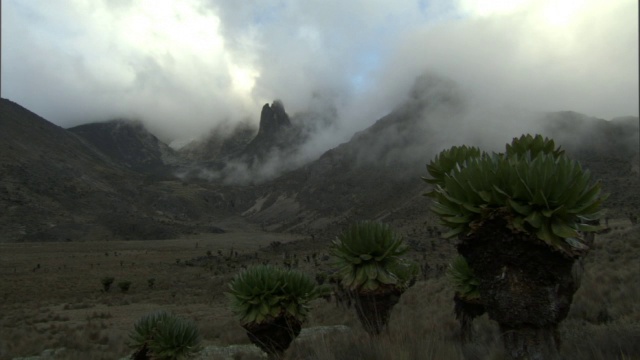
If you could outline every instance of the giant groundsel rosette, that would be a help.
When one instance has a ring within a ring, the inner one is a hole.
[[[259,324],[281,316],[291,316],[301,321],[305,319],[309,311],[309,302],[321,295],[323,291],[312,279],[305,274],[295,270],[289,270],[267,265],[261,265],[249,268],[236,275],[229,285],[229,291],[227,295],[231,301],[231,309],[239,318],[242,324]]]
[[[338,274],[345,289],[361,293],[366,292],[374,292],[381,288],[406,288],[410,281],[417,273],[417,266],[408,260],[400,258],[408,249],[402,238],[392,231],[388,225],[376,222],[366,221],[353,224],[336,239],[332,242],[330,251],[334,258]]]
[[[434,199],[432,209],[444,224],[452,230],[444,236],[469,235],[485,221],[497,217],[503,218],[514,232],[528,232],[555,249],[573,257],[587,248],[581,241],[581,232],[596,231],[599,227],[586,224],[599,218],[599,207],[606,197],[601,194],[600,183],[590,183],[590,172],[583,169],[578,162],[570,159],[550,140],[528,135],[513,139],[512,143],[507,145],[507,153],[460,156],[462,161],[451,166],[451,149],[443,151],[428,167],[435,187],[428,195]]]
[[[146,315],[139,319],[134,325],[134,329],[129,336],[131,341],[129,345],[137,350],[133,357],[137,359],[179,359],[193,357],[200,349],[201,338],[197,326],[192,322],[178,317],[165,311],[158,311]]]
[[[479,280],[478,280],[464,257],[459,255],[450,263],[447,273],[453,284],[456,291],[463,300],[468,301],[478,301],[480,298],[480,294],[478,288],[479,284]]]

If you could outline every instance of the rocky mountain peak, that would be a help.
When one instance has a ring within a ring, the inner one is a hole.
[[[252,141],[247,146],[244,150],[242,156],[256,157],[260,158],[268,154],[272,148],[280,148],[285,147],[291,144],[293,127],[288,114],[287,114],[281,101],[275,100],[271,105],[265,104],[262,108],[258,133]]]
[[[281,131],[281,129],[291,127],[291,122],[289,116],[286,112],[281,101],[275,100],[271,105],[265,104],[262,109],[261,114],[259,128],[258,137],[267,136],[271,136]]]

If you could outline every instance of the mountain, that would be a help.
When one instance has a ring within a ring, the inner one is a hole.
[[[619,216],[626,216],[629,212],[637,213],[640,206],[640,152],[639,121],[638,117],[622,117],[608,121],[569,111],[549,113],[543,120],[544,130],[567,150],[568,155],[579,160],[585,168],[591,171],[593,178],[601,180],[605,190],[609,195],[609,199],[604,203],[610,212]]]
[[[425,190],[425,184],[420,177],[425,175],[425,163],[438,148],[426,140],[433,136],[435,125],[444,118],[460,118],[460,110],[463,106],[461,98],[455,95],[454,84],[426,79],[417,83],[409,99],[403,104],[368,128],[354,135],[350,141],[324,153],[318,160],[258,187],[265,195],[256,201],[256,205],[243,214],[249,218],[281,231],[298,231],[315,233],[328,228],[339,229],[347,222],[360,219],[374,219],[386,221],[395,213],[416,207],[424,209],[422,214],[412,214],[423,221],[427,211],[426,202],[419,197]]]
[[[449,129],[464,129],[469,126],[465,117],[466,105],[455,84],[442,79],[425,77],[418,80],[406,102],[368,128],[354,135],[350,141],[326,152],[317,160],[265,184],[257,186],[257,192],[262,194],[243,215],[269,229],[307,233],[332,238],[349,223],[355,220],[374,219],[391,223],[407,231],[439,224],[429,212],[429,201],[421,195],[428,190],[428,185],[420,177],[427,176],[426,164],[444,147],[468,142],[455,139],[456,134]],[[530,120],[529,128],[537,128],[539,133],[552,138],[594,175],[593,180],[602,180],[604,190],[611,195],[605,204],[611,216],[625,216],[629,212],[636,212],[640,203],[639,158],[638,151],[639,137],[637,116],[607,121],[572,112],[544,113]]]
[[[188,150],[173,151],[138,124],[119,120],[64,130],[5,98],[0,101],[0,194],[2,241],[121,239],[155,239],[177,237],[187,233],[221,231],[217,225],[224,219],[240,217],[267,230],[303,233],[319,239],[331,239],[353,220],[374,219],[388,222],[404,233],[413,236],[439,225],[429,211],[429,200],[421,196],[429,187],[420,177],[427,175],[425,166],[442,148],[463,144],[477,145],[473,139],[487,141],[483,132],[474,133],[466,113],[468,105],[455,84],[439,78],[423,77],[418,80],[405,102],[367,128],[353,135],[349,141],[325,152],[315,159],[299,158],[300,149],[313,133],[314,126],[326,126],[333,114],[289,115],[280,101],[265,105],[261,112],[260,129],[239,128],[234,131],[214,132],[204,141],[190,145]],[[591,171],[594,179],[602,180],[605,191],[612,194],[604,205],[611,216],[625,216],[629,212],[637,212],[640,202],[638,117],[628,117],[607,121],[572,112],[544,113],[530,120],[529,128],[552,138]],[[322,125],[304,123],[314,119],[324,119]],[[504,143],[500,140],[497,149],[503,149]],[[475,127],[476,131],[492,131]]]
[[[8,100],[3,99],[0,103],[0,168],[3,174],[0,186],[0,201],[4,210],[0,221],[3,229],[2,236],[4,240],[27,239],[41,239],[39,234],[50,232],[52,240],[61,240],[64,232],[72,234],[86,230],[82,225],[75,226],[87,219],[82,210],[95,205],[116,208],[127,208],[118,197],[126,188],[115,189],[114,183],[118,178],[133,177],[126,170],[109,164],[103,155],[87,150],[86,146],[74,135],[36,115]]]
[[[141,122],[118,119],[105,122],[86,124],[66,129],[70,132],[77,135],[85,141],[85,143],[95,148],[99,152],[107,156],[113,163],[121,165],[140,173],[166,173],[170,166],[181,162],[175,151],[146,130]]]
[[[289,143],[290,133],[292,126],[289,116],[286,112],[281,101],[275,100],[272,105],[266,104],[264,105],[261,112],[258,133],[252,141],[247,146],[243,152],[245,156],[252,156],[260,159],[273,148],[279,148],[286,147]]]
[[[308,156],[301,155],[301,148],[309,138],[312,129],[305,120],[316,119],[315,114],[304,114],[295,118],[296,122],[292,121],[281,101],[276,100],[271,104],[265,104],[262,109],[257,133],[249,139],[249,135],[254,133],[251,129],[244,126],[236,128],[230,136],[224,137],[215,132],[203,141],[194,142],[178,152],[195,161],[181,167],[176,172],[180,177],[189,181],[196,181],[201,179],[229,184],[242,184],[246,185],[260,183],[274,178],[281,173],[292,170],[311,160]],[[197,156],[210,149],[206,156]]]
[[[230,131],[227,129],[214,129],[204,138],[193,141],[182,147],[177,152],[182,158],[192,163],[202,163],[213,162],[217,160],[230,158],[237,155],[243,151],[256,135],[255,129],[246,123],[241,123]]]
[[[55,241],[97,239],[153,239],[170,238],[194,231],[208,231],[217,227],[211,221],[218,216],[228,216],[233,205],[233,199],[227,199],[214,187],[203,184],[184,184],[178,180],[159,180],[144,176],[131,168],[131,158],[119,157],[116,151],[103,153],[95,146],[75,133],[58,127],[17,104],[5,99],[0,99],[0,207],[3,211],[0,215],[0,241]],[[124,143],[119,138],[116,143]],[[234,192],[227,190],[227,195]]]

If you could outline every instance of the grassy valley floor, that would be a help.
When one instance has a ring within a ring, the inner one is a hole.
[[[227,225],[225,234],[202,234],[174,240],[0,244],[0,360],[37,355],[48,349],[62,349],[52,358],[69,359],[114,359],[126,356],[133,351],[126,345],[134,324],[140,317],[152,311],[163,309],[195,321],[202,335],[204,346],[250,343],[228,307],[228,301],[223,293],[232,277],[244,267],[259,263],[288,264],[314,276],[329,271],[331,262],[327,254],[327,241],[290,234],[270,233],[240,223]],[[463,347],[458,344],[459,327],[453,313],[453,289],[445,274],[445,266],[455,252],[453,242],[432,238],[414,239],[410,256],[420,263],[424,272],[416,284],[405,293],[392,313],[389,332],[376,339],[370,339],[361,328],[354,311],[324,300],[315,300],[310,317],[303,327],[345,325],[352,330],[338,336],[325,335],[315,340],[295,342],[287,352],[285,359],[502,359],[502,349],[497,325],[485,315],[475,321],[475,337],[472,343]],[[640,359],[640,260],[640,226],[633,227],[626,219],[612,219],[612,232],[597,237],[594,248],[584,261],[581,287],[575,295],[571,312],[560,328],[563,337],[562,354],[568,359]],[[114,282],[106,292],[101,282],[103,277],[114,277]],[[122,292],[118,284],[124,281],[131,281],[130,290]],[[250,353],[237,353],[233,359],[257,358]]]

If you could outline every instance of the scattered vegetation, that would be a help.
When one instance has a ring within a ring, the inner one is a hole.
[[[181,317],[194,319],[207,348],[213,345],[250,344],[247,334],[228,307],[228,300],[219,290],[232,280],[237,270],[228,269],[221,258],[213,259],[215,274],[203,263],[201,267],[177,267],[173,265],[175,257],[186,259],[203,255],[203,239],[197,252],[189,241],[107,242],[38,245],[37,252],[27,244],[4,245],[2,254],[11,254],[0,280],[7,292],[0,296],[4,300],[0,329],[0,359],[39,355],[48,349],[67,348],[59,357],[67,359],[106,358],[121,358],[131,353],[128,336],[137,320],[150,310],[148,306],[161,307]],[[284,359],[316,359],[323,360],[346,359],[504,359],[504,353],[499,327],[485,315],[473,318],[473,338],[464,345],[460,344],[461,328],[453,313],[455,287],[450,277],[439,271],[442,264],[448,265],[455,257],[454,243],[436,238],[420,241],[425,247],[417,247],[408,241],[409,249],[404,256],[430,263],[427,277],[423,277],[403,294],[393,311],[388,326],[389,331],[372,338],[362,329],[355,311],[337,308],[334,301],[314,300],[303,327],[313,331],[319,326],[347,325],[347,331],[309,339],[302,336],[292,343],[284,355]],[[633,228],[623,215],[610,219],[611,232],[596,237],[593,248],[584,260],[581,288],[576,292],[568,316],[557,329],[562,338],[561,355],[568,360],[637,359],[640,355],[638,344],[640,314],[635,300],[640,297],[640,285],[637,281],[637,261],[640,251],[638,227]],[[122,297],[102,296],[95,291],[96,279],[106,272],[144,285],[151,274],[157,279],[155,291],[144,291]],[[321,271],[329,273],[331,259],[325,260],[324,248],[316,242],[283,242],[283,248],[299,257],[316,251],[321,267],[301,261],[299,270],[311,275]],[[284,254],[271,252],[266,245],[254,258],[255,249],[236,245],[241,263],[250,267],[268,260],[273,264],[281,264]],[[91,257],[96,248],[118,249],[119,256],[109,263],[104,260],[104,249],[99,260]],[[58,263],[67,262],[67,269],[36,273],[30,272],[35,262],[40,262],[43,269],[58,269]],[[123,258],[138,265],[120,273],[119,260]],[[257,355],[238,349],[235,358],[257,359]],[[220,239],[209,239],[215,258]],[[65,256],[50,256],[62,252]],[[432,251],[431,242],[437,243]]]
[[[118,287],[122,293],[124,293],[128,292],[132,283],[131,281],[126,280],[118,283]]]
[[[112,277],[108,276],[109,277],[104,277],[101,279],[101,283],[103,287],[104,292],[108,292],[115,279],[116,278]]]

